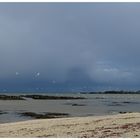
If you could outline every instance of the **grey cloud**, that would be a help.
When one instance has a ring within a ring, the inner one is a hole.
[[[11,3],[1,3],[0,8],[0,82],[5,81],[5,87],[6,85],[6,81],[15,81],[15,86],[18,81],[16,72],[21,73],[17,76],[22,82],[21,86],[25,83],[30,87],[35,84],[36,85],[46,87],[49,81],[56,81],[55,85],[61,84],[62,87],[65,87],[67,83],[71,84],[75,87],[82,87],[89,84],[90,86],[95,88],[100,87],[108,88],[110,86],[117,88],[138,88],[140,79],[139,73],[140,71],[139,60],[140,58],[139,53],[140,49],[139,48],[140,42],[139,38],[140,34],[140,3],[27,3]],[[31,84],[27,84],[29,80]]]

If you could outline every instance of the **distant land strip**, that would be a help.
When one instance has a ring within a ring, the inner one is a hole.
[[[30,98],[34,99],[38,100],[36,99],[43,100],[63,100],[67,99],[68,101],[68,99],[72,100],[79,99],[87,99],[83,97],[77,97],[63,96],[55,96],[41,95],[0,95],[0,100],[26,100],[26,98]]]
[[[113,91],[104,91],[100,92],[102,91],[94,92],[80,92],[80,94],[140,94],[140,91],[122,91],[124,90],[119,91],[115,91],[111,90]]]

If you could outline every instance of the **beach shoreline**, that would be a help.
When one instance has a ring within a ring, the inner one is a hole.
[[[50,119],[46,119],[30,120],[18,122],[10,123],[0,124],[0,137],[34,137],[32,138],[39,137],[46,137],[61,138],[65,138],[72,137],[77,138],[75,137],[81,138],[100,137],[98,138],[107,137],[118,137],[116,138],[123,137],[132,137],[132,138],[136,137],[140,137],[140,113],[127,113],[125,114],[109,115],[101,116],[97,116],[79,117]]]

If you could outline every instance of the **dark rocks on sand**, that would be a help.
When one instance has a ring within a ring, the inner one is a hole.
[[[64,105],[68,105],[75,106],[86,106],[86,104],[82,104],[74,103],[64,103]]]
[[[84,104],[78,104],[74,103],[74,104],[71,105],[73,106],[87,106]]]
[[[0,110],[0,115],[5,114],[7,114],[7,112],[1,111]]]
[[[67,117],[70,115],[66,113],[53,113],[49,112],[40,114],[41,113],[27,112],[22,112],[24,113],[19,113],[20,115],[25,116],[32,117],[36,119],[44,119],[48,118],[49,119],[54,118],[58,118]]]
[[[106,99],[103,97],[95,97],[95,99]]]
[[[112,103],[108,103],[107,106],[123,106],[123,104],[119,102],[110,102]]]
[[[139,104],[140,102],[129,101],[125,101],[121,103],[128,104]]]
[[[129,112],[121,111],[118,113],[122,114],[131,113],[133,112]]]

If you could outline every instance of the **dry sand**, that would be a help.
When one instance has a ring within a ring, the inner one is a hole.
[[[78,117],[68,118],[50,119],[32,120],[21,122],[12,123],[0,124],[0,137],[51,137],[55,138],[60,137],[58,138],[66,137],[64,138],[73,137],[81,137],[79,138],[86,137],[136,137],[140,137],[140,113],[128,113],[126,114],[122,114],[106,116],[86,117]]]

